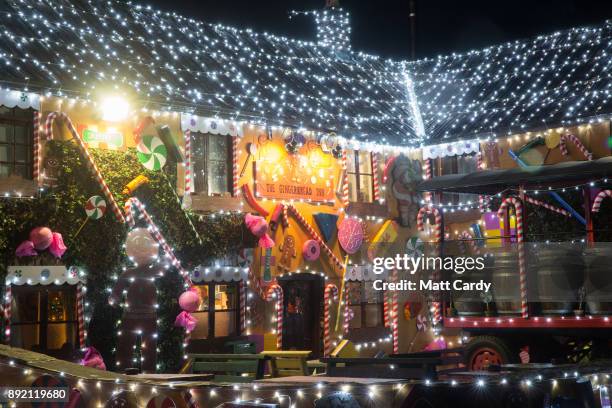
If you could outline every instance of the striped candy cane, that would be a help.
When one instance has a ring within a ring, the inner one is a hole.
[[[342,190],[342,204],[344,208],[348,207],[349,203],[349,189],[348,166],[348,155],[346,150],[342,150],[342,167],[343,171]]]
[[[388,158],[385,164],[383,172],[383,178],[382,182],[385,184],[387,183],[389,174],[392,168],[394,163],[398,156],[390,156],[392,157]]]
[[[266,292],[261,286],[260,280],[256,276],[252,266],[249,266],[248,275],[249,282],[251,286],[251,287],[258,295],[261,299],[266,299]]]
[[[40,111],[34,111],[33,116],[33,178],[37,183],[38,186],[41,186],[40,171],[40,121]]]
[[[69,130],[73,139],[77,140],[77,145],[86,162],[88,169],[92,172],[96,179],[99,186],[107,200],[115,216],[121,223],[125,222],[123,215],[112,193],[106,183],[93,159],[90,154],[88,149],[84,141],[77,131],[69,117],[64,112],[52,112],[47,117],[45,125],[46,140],[53,140],[53,124],[56,118],[62,119]]]
[[[349,295],[348,290],[344,290],[344,305],[343,326],[343,334],[347,335],[349,331],[350,321],[350,312],[349,299]]]
[[[471,251],[474,255],[480,255],[480,248],[477,246],[475,241],[472,235],[467,231],[463,231],[459,234],[459,238],[463,241],[460,242],[467,242],[470,247]]]
[[[239,180],[238,147],[239,143],[238,136],[232,136],[232,172],[233,170],[232,179],[232,183],[233,181],[232,188],[233,196],[237,197],[240,193],[239,184]]]
[[[608,197],[612,198],[612,190],[603,190],[598,193],[593,202],[592,208],[592,212],[599,212],[603,200],[607,197]]]
[[[371,162],[373,178],[373,201],[376,202],[380,201],[381,197],[380,196],[380,188],[378,174],[379,173],[378,154],[377,152],[371,152]]]
[[[565,210],[549,204],[531,197],[525,196],[525,201],[531,204],[542,207],[554,212],[558,213],[567,217],[571,217],[572,216],[569,212]]]
[[[289,224],[289,222],[287,210],[287,206],[283,204],[282,207],[282,216],[281,220],[283,228],[288,228]]]
[[[428,180],[432,178],[432,166],[431,159],[426,159],[424,160],[423,173],[423,178],[424,180]],[[423,195],[425,202],[426,203],[430,203],[432,200],[432,196],[431,192],[425,192]]]
[[[330,283],[325,286],[324,293],[324,356],[328,356],[332,350],[331,341],[331,318],[330,314],[331,306],[332,301],[338,301],[338,289],[336,285]]]
[[[392,319],[391,323],[392,327],[393,351],[394,355],[395,354],[399,353],[399,318],[398,291],[392,291]],[[394,282],[398,282],[398,273],[397,269],[394,269],[393,274],[393,278]]]
[[[333,252],[309,223],[305,219],[293,205],[288,205],[288,211],[292,213],[296,218],[301,225],[306,229],[311,238],[317,241],[322,249],[335,265],[338,269],[344,268],[343,262],[338,258],[337,258]]]
[[[569,154],[568,150],[566,145],[568,141],[573,143],[581,152],[586,158],[590,162],[593,158],[592,153],[588,151],[588,150],[580,140],[578,137],[572,134],[567,134],[561,136],[559,145],[561,152],[564,156],[568,156]]]
[[[239,281],[239,288],[240,310],[240,315],[241,333],[243,336],[246,332],[247,323],[246,325],[247,316],[246,315],[247,305],[246,298],[247,296],[246,285],[243,281]]]
[[[283,293],[282,289],[278,283],[273,283],[268,289],[266,296],[266,301],[275,301],[276,317],[277,348],[278,350],[282,350],[283,318],[283,312],[284,304]]]
[[[185,163],[184,167],[185,169],[184,192],[183,201],[182,203],[184,208],[191,208],[191,188],[192,178],[191,155],[191,131],[187,129],[184,133],[185,157]]]
[[[5,341],[8,346],[11,342],[11,328],[12,306],[12,287],[9,281],[6,284],[4,304],[5,304],[4,308],[5,330]]]
[[[434,219],[433,228],[434,242],[437,246],[437,253],[433,256],[440,256],[441,252],[441,244],[443,239],[442,234],[442,216],[439,210],[433,207],[425,206],[420,208],[417,214],[417,230],[423,232],[424,230],[424,214],[434,214]],[[432,302],[433,314],[433,319],[432,324],[435,326],[441,319],[441,305],[439,301]],[[434,281],[438,281],[440,277],[438,269],[433,272],[433,277]]]
[[[524,248],[523,217],[523,205],[520,199],[513,197],[507,197],[502,202],[498,210],[498,216],[501,220],[507,210],[508,211],[510,206],[514,206],[516,214],[516,230],[518,247],[519,265],[519,274],[521,297],[521,314],[523,318],[528,318],[527,287],[527,281]],[[508,223],[505,223],[505,228],[509,229]]]
[[[86,344],[86,334],[84,318],[84,292],[83,283],[79,282],[76,289],[77,315],[78,327],[79,341],[79,345],[81,349],[85,348]]]
[[[487,196],[483,195],[479,195],[479,210],[482,214],[488,211],[489,200]],[[477,160],[477,167],[479,171],[484,170],[486,166],[485,165],[483,159],[483,155],[481,150],[480,149],[476,156]]]
[[[144,218],[148,228],[156,242],[161,246],[165,254],[170,260],[172,265],[177,268],[183,279],[186,286],[189,287],[194,286],[187,271],[182,266],[180,262],[176,257],[173,250],[168,244],[159,230],[151,217],[139,199],[135,197],[131,197],[126,202],[124,206],[127,221],[130,227],[135,227],[134,210],[135,206]]]
[[[384,291],[383,294],[383,309],[384,327],[390,327],[390,300],[388,291]]]

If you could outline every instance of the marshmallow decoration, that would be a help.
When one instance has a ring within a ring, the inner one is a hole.
[[[158,255],[159,251],[159,246],[146,228],[134,228],[128,233],[125,244],[127,254],[132,260],[138,264],[147,265],[151,264]]]
[[[30,232],[29,236],[30,240],[33,244],[34,248],[39,251],[46,250],[52,243],[53,239],[53,235],[51,229],[47,227],[36,227]]]
[[[63,238],[61,234],[56,232],[52,232],[50,228],[46,227],[36,227],[29,234],[30,239],[23,242],[16,248],[15,255],[18,257],[34,256],[38,255],[38,251],[43,251],[48,249],[53,256],[57,258],[61,258],[67,249],[63,241]]]
[[[182,293],[179,297],[179,306],[185,311],[191,313],[197,311],[201,304],[201,300],[200,297],[195,289],[191,289]]]
[[[245,217],[245,223],[247,227],[255,236],[259,238],[259,246],[266,249],[272,248],[275,244],[271,237],[267,234],[268,228],[268,224],[263,217],[251,215],[250,213],[247,213]]]

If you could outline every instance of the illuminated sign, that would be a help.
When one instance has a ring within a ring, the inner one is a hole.
[[[324,153],[318,145],[311,141],[300,147],[294,155],[287,152],[282,142],[278,140],[266,140],[258,147],[255,163],[256,197],[292,200],[309,200],[315,202],[333,202],[335,197],[335,181],[340,168],[337,160],[330,154]]]
[[[86,126],[80,125],[78,129],[82,136],[84,141],[91,147],[96,148],[100,148],[117,149],[122,147],[124,143],[124,137],[122,133],[115,128],[110,127],[103,131],[98,130],[96,126]]]

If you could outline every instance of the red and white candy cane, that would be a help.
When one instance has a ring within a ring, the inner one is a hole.
[[[122,223],[125,222],[123,215],[112,193],[106,183],[98,168],[90,154],[88,149],[82,137],[77,131],[69,117],[64,112],[51,112],[47,117],[45,125],[46,140],[53,140],[53,124],[56,118],[62,119],[73,137],[76,141],[80,151],[86,162],[88,169],[92,172],[96,179],[98,184],[118,221]]]
[[[266,301],[275,301],[276,317],[277,349],[280,350],[282,349],[283,319],[283,308],[284,306],[283,291],[278,283],[274,283],[270,285],[266,294]]]
[[[380,186],[378,174],[379,172],[378,152],[371,152],[371,161],[373,180],[373,201],[378,202],[380,199]]]
[[[348,169],[348,155],[346,150],[342,150],[342,167],[343,171],[342,188],[342,204],[344,208],[348,207],[349,203],[349,192]]]
[[[184,172],[185,172],[183,206],[189,208],[191,189],[192,178],[191,157],[191,131],[187,129],[184,133],[185,157]]]
[[[288,228],[289,224],[289,222],[287,210],[287,206],[283,204],[282,209],[282,215],[281,220],[283,228]]]
[[[573,143],[590,162],[593,157],[591,151],[590,153],[587,149],[577,136],[570,134],[566,134],[561,136],[560,140],[559,145],[561,152],[564,156],[568,156],[569,154],[566,144],[569,141]]]
[[[239,288],[240,310],[240,316],[241,334],[245,336],[247,326],[246,322],[247,318],[247,301],[246,303],[247,294],[246,285],[244,281],[239,281]]]
[[[82,350],[86,345],[86,335],[84,317],[84,289],[83,285],[80,281],[77,285],[76,295],[77,311],[78,332],[79,336],[79,346]]]
[[[325,286],[324,293],[324,355],[328,356],[332,349],[331,342],[331,318],[330,314],[331,306],[332,301],[338,301],[338,289],[336,285],[330,283]]]
[[[134,210],[134,205],[145,219],[149,230],[156,241],[162,248],[165,254],[170,260],[172,265],[177,268],[187,286],[189,287],[193,286],[192,282],[187,271],[182,266],[180,262],[176,257],[172,249],[168,244],[144,206],[137,197],[131,197],[125,203],[124,208],[126,216],[126,220],[131,227],[135,227]]]
[[[232,139],[232,193],[234,197],[239,196],[240,192],[239,183],[239,176],[238,153],[238,149],[239,141],[238,136],[233,136]]]
[[[433,256],[439,256],[441,250],[440,246],[443,240],[442,233],[442,216],[440,212],[437,208],[426,206],[420,208],[417,214],[417,227],[418,231],[423,232],[424,230],[424,221],[423,219],[425,214],[431,214],[434,216],[433,233],[434,238],[433,242],[438,246],[437,252],[439,252]],[[441,320],[441,305],[439,301],[432,302],[433,316],[432,324],[435,325]],[[433,273],[434,282],[439,280],[439,271],[435,270]]]
[[[542,207],[554,212],[558,213],[567,217],[571,217],[572,216],[569,212],[565,210],[549,204],[531,197],[527,196],[525,196],[525,201],[531,204]]]
[[[471,250],[474,255],[480,255],[480,250],[475,241],[473,237],[469,232],[464,230],[459,234],[459,238],[463,241],[460,242],[467,242],[470,247]]]
[[[489,200],[487,196],[483,195],[479,195],[479,210],[482,214],[488,211]],[[479,171],[484,170],[486,166],[485,165],[483,159],[483,155],[481,150],[480,149],[476,156],[477,160],[477,167]]]
[[[393,155],[386,161],[383,172],[383,177],[382,182],[386,184],[388,179],[389,173],[390,172],[393,165],[398,156]]]
[[[603,190],[598,193],[593,202],[592,208],[592,212],[599,212],[603,200],[607,197],[608,197],[612,198],[612,190]]]
[[[335,266],[340,269],[344,268],[344,264],[333,252],[322,239],[319,235],[314,229],[299,212],[293,205],[288,205],[288,211],[292,213],[296,218],[301,225],[306,229],[311,238],[317,241],[319,245],[330,259],[331,259]]]
[[[523,205],[520,199],[513,197],[506,197],[502,202],[498,210],[498,218],[503,219],[506,211],[508,211],[510,206],[514,206],[516,214],[516,231],[518,247],[519,267],[519,276],[521,296],[521,314],[523,318],[528,318],[527,286],[527,281],[524,248],[523,215]],[[504,222],[505,228],[509,229],[509,223]]]
[[[383,294],[383,313],[384,327],[390,327],[390,300],[388,291],[384,291]]]
[[[12,285],[7,281],[6,285],[4,301],[4,308],[5,330],[5,343],[10,346],[11,343],[11,335],[12,301]]]
[[[424,180],[428,180],[432,178],[432,168],[431,159],[425,159],[424,161],[423,174],[423,178]],[[424,199],[426,203],[430,203],[432,198],[432,196],[430,192],[425,192],[423,195]]]
[[[393,349],[393,353],[395,354],[399,353],[399,310],[398,291],[392,291],[392,317],[391,321],[392,331]],[[393,274],[393,281],[398,283],[398,273],[397,269],[394,269]]]
[[[40,171],[40,122],[40,111],[34,111],[33,116],[33,180],[36,181],[38,186],[41,186]]]
[[[349,330],[350,323],[351,317],[351,312],[349,300],[349,295],[348,290],[344,290],[344,305],[343,326],[343,334],[348,334]]]
[[[264,289],[262,287],[260,281],[255,274],[255,272],[251,265],[250,267],[249,265],[248,275],[248,279],[251,287],[258,295],[261,299],[265,299],[266,297],[266,293]]]

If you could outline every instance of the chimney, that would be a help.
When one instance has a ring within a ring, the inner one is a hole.
[[[328,47],[335,51],[348,51],[351,49],[350,40],[350,33],[349,12],[339,8],[339,0],[326,0],[326,7],[321,11],[314,12],[317,29],[317,42],[319,46]]]

